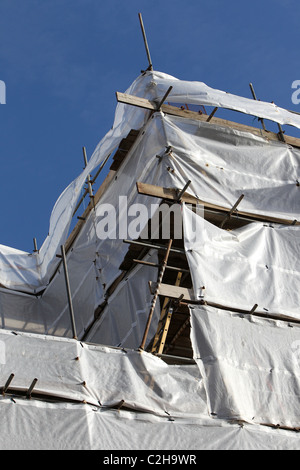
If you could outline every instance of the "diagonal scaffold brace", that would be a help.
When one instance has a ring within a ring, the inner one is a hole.
[[[150,311],[149,314],[144,333],[142,341],[139,349],[144,351],[145,345],[149,331],[151,322],[155,308],[157,299],[158,298],[160,286],[164,275],[168,260],[171,248],[173,241],[174,240],[170,239],[164,259],[161,268],[158,280],[157,285],[153,298]]]
[[[70,317],[73,335],[73,339],[77,339],[77,335],[75,321],[74,311],[73,307],[71,290],[67,264],[65,249],[64,245],[61,245],[61,256],[63,263],[65,279],[68,301]]]
[[[236,211],[238,206],[243,199],[244,197],[244,195],[242,194],[231,209],[223,220],[221,224],[220,223],[220,228],[222,229],[227,221],[231,218],[232,214]]]

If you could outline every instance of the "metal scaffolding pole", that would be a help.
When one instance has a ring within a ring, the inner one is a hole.
[[[149,65],[149,70],[153,70],[153,67],[151,58],[148,44],[145,30],[143,22],[142,15],[141,13],[138,14],[142,31],[147,56]]]
[[[73,308],[71,291],[70,287],[69,276],[68,272],[66,256],[65,249],[64,245],[61,245],[61,253],[63,262],[65,277],[66,286],[68,299],[70,315],[73,334],[73,339],[77,339],[76,327],[75,322],[74,312]]]

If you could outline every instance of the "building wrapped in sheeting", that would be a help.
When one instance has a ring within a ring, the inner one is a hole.
[[[2,449],[189,449],[299,449],[300,345],[300,241],[300,139],[220,118],[217,113],[227,109],[300,129],[300,117],[273,104],[251,100],[213,89],[202,83],[181,81],[163,73],[149,70],[140,75],[125,93],[117,93],[118,102],[113,127],[98,145],[82,173],[66,189],[55,204],[50,220],[49,235],[38,252],[26,253],[0,245],[0,385],[3,391],[0,405],[3,427]],[[87,181],[90,202],[70,234],[72,219],[78,211],[80,195]],[[108,160],[110,169],[97,191],[92,192],[98,174]]]

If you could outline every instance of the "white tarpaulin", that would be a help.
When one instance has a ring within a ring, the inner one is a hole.
[[[152,83],[155,88],[158,96],[163,96],[170,86],[174,87],[168,97],[168,101],[175,103],[181,103],[204,105],[230,109],[262,118],[271,120],[278,123],[291,125],[300,128],[300,116],[277,106],[275,103],[269,103],[246,98],[235,95],[209,87],[205,83],[196,81],[189,81],[179,80],[169,75],[158,72],[153,72],[153,79]]]
[[[184,223],[185,243],[185,249],[192,276],[195,298],[237,309],[251,311],[255,304],[259,305],[256,311],[267,314],[278,315],[282,314],[294,318],[300,319],[299,305],[300,301],[300,294],[299,290],[300,272],[299,264],[300,254],[300,230],[298,226],[265,225],[261,223],[253,223],[239,229],[228,231],[220,229],[192,212],[189,207],[183,206],[184,220],[188,217],[192,222]],[[195,223],[196,229],[192,230],[192,223]]]
[[[61,263],[55,276],[44,292],[37,295],[22,293],[5,289],[0,289],[0,309],[2,324],[2,328],[28,331],[41,334],[50,334],[60,336],[71,336],[72,332],[66,287],[64,269]],[[94,221],[94,213],[92,213],[76,241],[67,256],[67,260],[70,283],[77,334],[80,338],[94,318],[95,309],[103,299],[103,289],[99,277],[99,272]]]
[[[122,242],[124,238],[136,238],[151,215],[150,205],[157,203],[157,199],[137,194],[136,181],[168,187],[182,188],[190,180],[189,192],[203,200],[230,208],[242,192],[246,195],[239,208],[246,211],[294,219],[299,218],[299,187],[295,184],[299,166],[299,152],[279,143],[268,143],[264,139],[236,131],[222,129],[211,125],[156,113],[147,123],[117,175],[105,192],[95,209],[87,219],[67,256],[70,281],[78,334],[81,335],[93,319],[94,310],[104,301],[107,289],[121,273],[119,268],[128,249],[128,245]],[[70,335],[69,311],[62,265],[45,292],[35,296],[0,290],[0,310],[3,327],[49,334]],[[270,250],[262,261],[259,251],[255,250],[260,270],[253,273],[251,291],[261,285],[255,281],[255,275],[265,276],[265,281],[270,282],[276,278],[280,284],[275,288],[277,298],[288,289],[292,292],[280,307],[289,310],[292,302],[292,310],[298,290],[286,283],[290,273],[294,280],[291,285],[297,281],[297,255],[291,256],[289,248],[285,254],[282,244],[275,257],[280,256],[280,269],[273,270],[275,259]],[[97,235],[97,227],[103,216],[103,210],[108,204],[115,212],[116,231],[115,238],[100,239]],[[8,276],[18,276],[18,286],[30,291],[34,286],[25,288],[24,272],[18,264],[7,271]],[[130,233],[135,216],[141,206],[148,211],[142,222],[137,233]],[[291,231],[276,229],[272,237],[284,236],[287,244],[298,229],[291,227]],[[258,300],[251,292],[250,298],[246,293],[247,307],[251,309]],[[256,236],[252,229],[246,229],[244,238],[254,243]],[[235,270],[229,273],[227,256],[223,263],[228,282],[232,274],[234,282]],[[219,297],[215,291],[214,284],[206,285],[210,297]],[[261,238],[263,232],[270,233],[272,229],[257,227]],[[27,257],[32,264],[31,269],[34,273],[34,255]],[[230,239],[230,235],[210,227],[214,231]],[[205,267],[205,276],[216,276]],[[165,153],[166,147],[172,145],[172,153]],[[223,243],[220,239],[217,245],[222,250]],[[219,256],[213,263],[222,263]],[[218,293],[224,291],[222,282]],[[260,307],[269,308],[264,301]],[[15,255],[19,261],[21,256],[16,251]],[[200,249],[200,256],[207,256]],[[241,244],[232,243],[232,248]],[[233,292],[231,301],[236,300]],[[185,223],[186,230],[191,223]],[[199,237],[206,236],[204,231]],[[213,241],[207,241],[206,247]],[[131,320],[127,327],[131,328]],[[246,270],[246,260],[243,265]],[[231,293],[226,291],[226,297]]]
[[[163,161],[175,171],[172,175],[175,186],[183,187],[187,181],[191,181],[188,191],[203,201],[231,209],[243,193],[244,198],[238,206],[238,210],[260,215],[292,220],[300,220],[300,190],[299,183],[300,151],[296,149],[278,142],[269,142],[261,137],[227,128],[222,128],[209,123],[204,123],[174,116],[164,116],[163,123],[168,142],[172,147],[172,154]]]
[[[206,306],[190,307],[191,319],[191,338],[195,357],[204,380],[208,401],[209,413],[219,419],[234,419],[257,423],[277,425],[292,428],[300,428],[300,412],[299,408],[300,390],[300,325],[292,325],[285,322],[264,319],[247,315],[238,314]]]
[[[135,268],[119,285],[113,295],[109,297],[107,304],[99,319],[88,334],[85,340],[99,344],[104,344],[135,349],[139,347],[142,339],[152,302],[152,296],[149,287],[149,280],[156,282],[158,277],[157,268],[142,265],[138,264]],[[160,310],[159,303],[157,303],[149,330],[148,339],[150,341],[156,331],[158,319],[160,315]],[[158,264],[158,259],[157,252],[149,253],[144,259],[144,261]]]
[[[133,450],[140,451],[174,451],[171,455],[167,454],[166,458],[176,455],[181,451],[220,450],[300,450],[300,439],[298,433],[271,429],[264,426],[230,424],[226,422],[200,418],[196,416],[192,418],[183,418],[159,417],[143,413],[135,413],[126,411],[106,410],[84,404],[50,403],[33,400],[1,398],[0,405],[2,432],[0,443],[0,450],[91,450],[124,451],[114,457],[126,457],[127,466],[134,466],[132,462],[127,460],[131,457],[137,459],[136,465],[140,464],[140,458],[146,461],[146,455],[130,456],[124,452]],[[193,451],[185,455],[192,458],[186,462],[192,465],[199,462],[199,454],[195,460]],[[157,463],[159,456],[151,453],[150,464]],[[100,454],[97,458],[100,466],[105,462]]]
[[[4,331],[0,331],[0,368],[1,376],[0,387],[4,386],[12,371],[14,376],[6,396],[1,398],[0,405],[2,432],[0,450],[40,449],[107,450],[191,450],[225,450],[300,449],[300,438],[298,433],[246,423],[240,424],[212,418],[208,415],[206,394],[202,377],[197,365],[175,366],[168,365],[158,358],[144,352],[115,349],[83,343],[73,340]],[[34,378],[38,378],[31,400],[27,400],[15,392],[23,390],[25,395]],[[198,352],[199,332],[196,325],[196,336],[195,351]],[[111,408],[118,408],[123,403],[123,408],[118,411]],[[275,394],[270,409],[274,409]],[[276,361],[280,356],[279,350],[275,355]],[[39,400],[35,399],[34,393],[39,394]],[[295,392],[295,385],[291,385],[291,391]],[[259,369],[262,380],[265,374]],[[289,409],[295,404],[292,399]],[[208,380],[205,375],[205,388]],[[222,387],[218,390],[221,397]]]
[[[157,268],[144,266],[139,264],[118,287],[115,292],[108,300],[108,304],[101,316],[89,333],[87,339],[94,343],[135,348],[139,346],[141,341],[150,309],[151,297],[148,282],[157,280]],[[71,322],[63,269],[62,266],[53,281],[42,296],[37,296],[0,289],[0,314],[1,328],[66,337],[72,337]],[[77,254],[78,243],[68,258],[69,273],[76,329],[78,337],[82,337],[87,327],[93,322],[95,309],[103,302],[103,291],[99,279],[100,274],[94,261],[95,251],[90,254],[85,250],[79,249]],[[144,261],[157,263],[157,252],[146,254]],[[159,316],[160,310],[157,304],[153,321]],[[148,337],[154,332],[155,325],[153,322]]]
[[[142,180],[151,183],[160,182],[163,186],[172,183],[171,175],[163,165],[159,165],[155,153],[163,152],[166,146],[166,141],[162,126],[162,119],[159,114],[150,120],[145,129],[143,138],[139,138],[129,158],[124,162],[122,170],[112,182],[96,207],[96,210],[91,212],[67,255],[67,260],[73,304],[78,336],[82,335],[92,320],[97,307],[104,302],[106,291],[121,272],[119,268],[128,249],[128,245],[123,242],[123,238],[137,238],[151,215],[148,196],[138,195],[136,187],[136,180]],[[0,311],[3,327],[13,328],[40,333],[46,333],[64,336],[70,335],[70,320],[63,265],[62,264],[51,282],[44,292],[36,296],[0,289]],[[98,224],[103,220],[104,211],[107,207],[114,210],[112,221],[116,229],[115,236],[107,238],[99,238]],[[128,320],[128,330],[132,327],[131,312],[125,310],[124,304],[122,310],[124,321]],[[138,211],[141,206],[146,209],[145,217],[136,224]],[[135,283],[136,289],[139,289],[137,281]],[[151,203],[157,203],[155,198]],[[122,226],[124,231],[119,233]],[[21,308],[16,309],[17,303]]]
[[[4,386],[11,373],[15,375],[10,387],[20,390],[28,390],[34,378],[38,379],[34,391],[63,399],[75,400],[80,402],[84,400],[93,405],[109,407],[118,406],[124,399],[124,406],[136,410],[145,411],[162,416],[179,416],[186,417],[195,415],[208,416],[202,379],[198,369],[195,365],[187,366],[170,366],[158,358],[148,353],[131,350],[118,349],[78,342],[74,340],[22,333],[15,334],[11,332],[0,330],[0,363],[1,381],[0,386]]]

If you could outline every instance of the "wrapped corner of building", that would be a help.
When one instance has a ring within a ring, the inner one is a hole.
[[[211,116],[211,109],[228,109],[300,129],[299,116],[269,103],[251,100],[213,89],[201,82],[182,81],[160,72],[146,71],[119,98],[113,127],[99,143],[86,168],[66,189],[55,204],[50,219],[49,234],[39,252],[31,254],[0,245],[0,410],[3,426],[0,449],[223,450],[298,450],[300,446],[300,289],[300,244],[299,240],[300,200],[299,184],[300,140],[285,134],[285,142],[276,134]],[[110,171],[70,234],[72,218],[78,207],[78,196],[87,180],[110,157]],[[171,85],[168,103],[156,107]],[[58,255],[65,246],[66,258]]]

